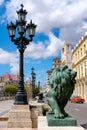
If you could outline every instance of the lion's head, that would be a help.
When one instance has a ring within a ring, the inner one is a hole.
[[[72,86],[73,88],[76,82],[75,78],[77,74],[77,72],[75,72],[75,71],[68,68],[69,67],[65,65],[65,66],[58,67],[58,68],[54,70],[50,77],[50,84],[51,88],[55,88],[53,89],[57,88],[57,89],[61,87],[67,88],[69,85],[70,89]]]

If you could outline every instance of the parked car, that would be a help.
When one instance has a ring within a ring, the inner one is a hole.
[[[85,99],[80,96],[75,96],[71,98],[70,97],[70,101],[73,103],[84,103],[85,101]]]

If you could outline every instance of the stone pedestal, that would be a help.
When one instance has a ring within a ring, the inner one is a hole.
[[[38,116],[43,116],[43,106],[41,102],[38,106]]]
[[[46,115],[48,126],[77,126],[77,122],[76,119],[75,119],[70,116],[66,117],[62,119],[56,118],[53,116],[55,115],[49,112],[47,112]]]
[[[38,130],[86,130],[80,126],[49,126],[47,125],[47,121],[45,116],[39,116],[38,119],[38,123],[39,121],[38,126]]]
[[[32,128],[31,113],[29,107],[29,105],[12,105],[11,109],[9,113],[9,117],[8,124],[7,123],[8,128],[26,128],[24,127],[28,128]]]
[[[33,128],[37,128],[38,126],[38,111],[37,106],[31,105],[30,104],[31,115],[32,127]]]

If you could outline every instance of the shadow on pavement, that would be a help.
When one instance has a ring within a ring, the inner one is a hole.
[[[83,128],[87,129],[87,123],[85,124],[81,124],[81,125]]]

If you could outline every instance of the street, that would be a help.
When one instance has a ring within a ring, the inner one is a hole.
[[[76,119],[77,119],[78,126],[79,125],[80,125],[85,128],[87,129],[87,103],[79,104],[81,103],[72,103],[69,101],[65,108],[66,112],[70,115]]]

